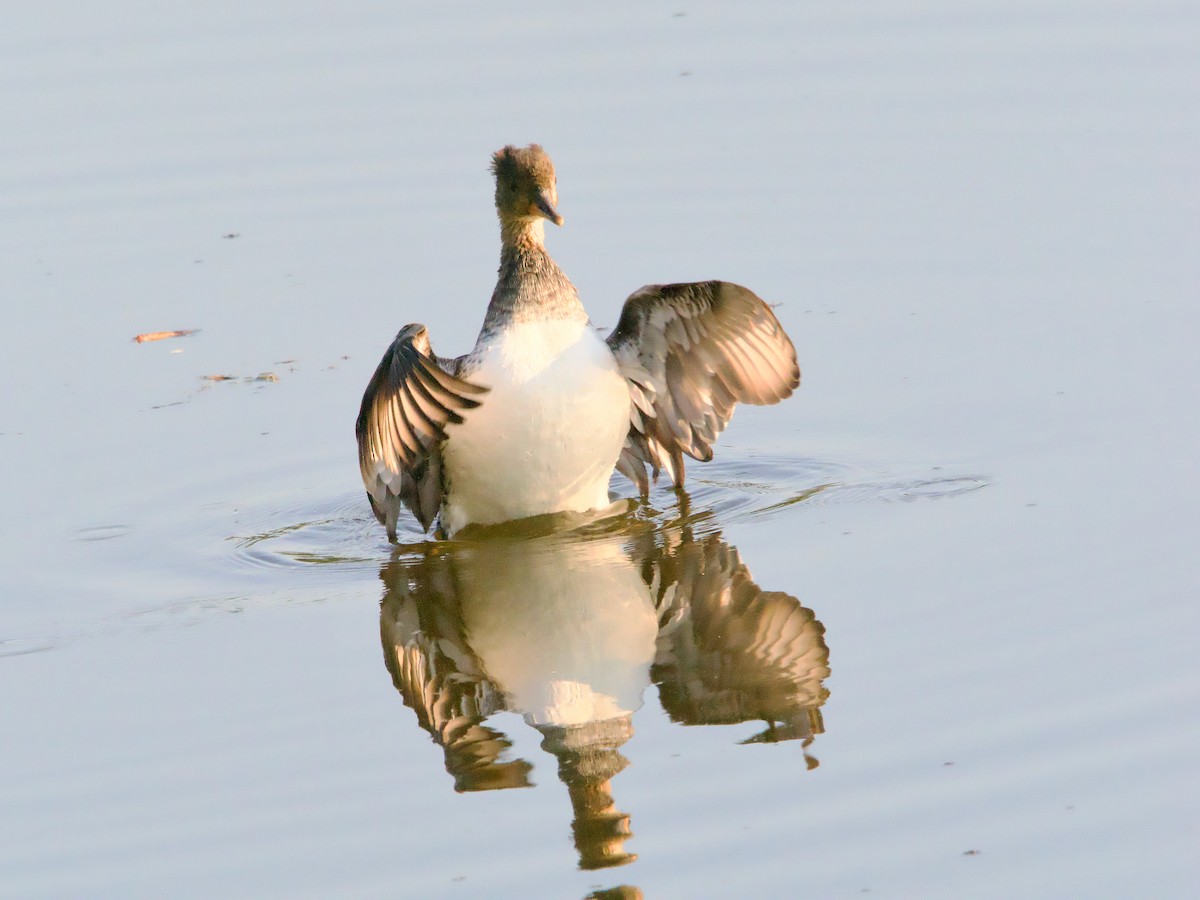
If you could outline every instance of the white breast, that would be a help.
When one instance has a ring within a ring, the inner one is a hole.
[[[627,386],[606,343],[584,322],[555,321],[513,324],[488,344],[479,366],[467,376],[476,383],[491,388],[480,407],[471,411],[461,425],[449,426],[443,452],[447,489],[441,524],[451,536],[467,524],[489,524],[553,512],[593,510],[608,505],[608,483],[629,427],[630,398]]]

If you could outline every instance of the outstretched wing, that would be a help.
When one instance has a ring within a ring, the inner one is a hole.
[[[607,340],[631,389],[631,426],[616,468],[636,483],[644,494],[648,489],[647,464],[656,480],[661,469],[668,472],[678,487],[684,480],[683,453],[704,462],[712,458],[712,444],[730,420],[736,402],[769,405],[788,397],[799,384],[800,374],[794,347],[768,305],[750,290],[728,282],[710,281],[694,283],[644,286],[626,300],[619,323]]]
[[[428,531],[442,502],[440,443],[444,439],[446,425],[462,423],[462,413],[478,406],[487,389],[462,380],[446,370],[454,363],[440,360],[432,352],[426,327],[418,323],[403,327],[384,355],[365,391],[356,425],[360,469],[372,508],[393,541],[401,503],[405,504]]]

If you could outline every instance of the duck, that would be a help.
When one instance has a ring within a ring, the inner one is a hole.
[[[406,324],[387,348],[365,390],[355,427],[360,471],[372,511],[394,544],[401,515],[407,508],[427,534],[437,522],[437,535],[451,539],[465,530],[556,513],[598,513],[612,506],[609,486],[614,470],[629,478],[643,497],[664,472],[678,489],[685,483],[685,456],[707,462],[737,403],[770,405],[789,397],[801,383],[795,348],[769,305],[746,287],[719,280],[641,286],[626,299],[616,326],[606,337],[593,326],[576,289],[545,248],[545,222],[561,226],[554,164],[541,145],[506,146],[491,156],[502,247],[497,282],[472,351],[451,359],[435,354],[425,324]]]

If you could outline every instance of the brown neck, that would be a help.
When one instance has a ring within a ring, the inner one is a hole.
[[[500,216],[502,248],[505,254],[511,251],[545,253],[544,244],[544,220],[530,217],[510,217]]]
[[[549,255],[543,243],[543,222],[539,219],[508,219],[501,217],[502,246],[497,285],[485,318],[484,332],[490,331],[512,321],[571,319],[588,321],[574,286]]]

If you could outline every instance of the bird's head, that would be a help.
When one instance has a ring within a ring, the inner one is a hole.
[[[555,171],[551,160],[539,144],[532,144],[522,149],[509,145],[494,153],[491,168],[496,180],[495,200],[498,213],[502,221],[513,222],[543,219],[562,225],[564,218],[556,210],[557,199]]]

